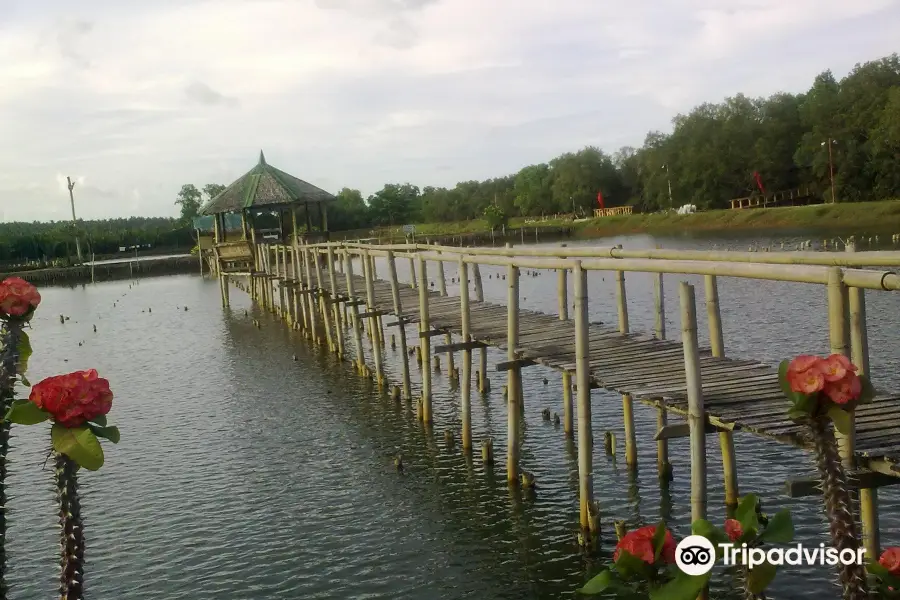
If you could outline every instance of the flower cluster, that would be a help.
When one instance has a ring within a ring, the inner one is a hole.
[[[838,354],[832,354],[826,358],[810,355],[799,355],[789,363],[787,370],[787,380],[792,391],[803,394],[810,395],[822,392],[836,404],[844,405],[858,398],[862,391],[862,383],[857,373],[857,368],[845,356]]]
[[[13,318],[27,320],[41,301],[41,297],[36,287],[23,279],[16,277],[9,277],[0,282],[0,318],[6,319]]]
[[[885,550],[880,557],[878,563],[887,570],[889,574],[895,577],[900,577],[900,547],[890,547]]]
[[[110,411],[113,397],[108,380],[99,377],[96,370],[90,369],[46,378],[32,387],[29,399],[39,408],[49,413],[54,421],[67,428],[77,427],[102,415],[106,415]]]
[[[744,532],[741,522],[736,519],[727,519],[724,523],[724,529],[725,533],[732,542],[737,542],[742,536]]]
[[[656,562],[655,555],[654,538],[657,529],[657,525],[650,525],[629,532],[617,543],[613,559],[617,563],[623,550],[651,566]],[[675,563],[676,544],[670,530],[666,530],[659,556],[660,560],[666,564],[671,564]]]

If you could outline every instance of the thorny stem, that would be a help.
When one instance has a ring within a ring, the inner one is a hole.
[[[60,543],[61,547],[60,600],[83,600],[84,535],[77,481],[77,464],[65,455],[56,453],[55,458],[55,473],[59,506],[59,520],[61,528]]]
[[[832,546],[840,552],[845,549],[850,549],[856,552],[860,544],[856,531],[856,525],[852,510],[851,498],[846,481],[846,477],[833,432],[826,417],[812,417],[808,423],[814,444],[816,463],[822,483],[825,508],[829,522]],[[865,565],[838,565],[844,600],[864,600],[869,597],[868,592]]]
[[[0,418],[5,415],[13,400],[19,357],[19,343],[22,333],[22,324],[18,322],[3,322],[0,331],[0,412]],[[8,592],[5,576],[6,566],[6,558],[5,545],[7,529],[6,514],[6,493],[7,457],[9,449],[10,431],[10,424],[4,418],[0,424],[0,600],[6,600]]]

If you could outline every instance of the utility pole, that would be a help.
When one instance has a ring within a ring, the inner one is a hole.
[[[74,199],[73,190],[75,186],[75,182],[71,180],[71,177],[67,177],[67,182],[70,199],[72,214],[73,229],[75,237],[76,253],[79,264],[83,262],[77,228],[77,223],[74,206]]]
[[[835,191],[834,174],[833,160],[832,149],[832,145],[837,142],[828,137],[827,144],[828,148],[829,166],[830,183],[831,191],[831,203],[835,203],[836,199]]]

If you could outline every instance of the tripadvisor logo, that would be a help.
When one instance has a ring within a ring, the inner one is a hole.
[[[768,550],[754,547],[748,547],[746,543],[738,546],[732,543],[721,543],[717,545],[721,552],[724,566],[728,566],[741,564],[750,568],[767,563],[777,566],[788,565],[858,565],[864,562],[865,549],[845,549],[841,550],[821,544],[814,548],[805,548],[801,544],[788,548],[772,548]],[[704,536],[692,535],[685,538],[677,545],[675,554],[676,564],[686,575],[697,576],[708,573],[713,567],[716,560],[716,547]]]

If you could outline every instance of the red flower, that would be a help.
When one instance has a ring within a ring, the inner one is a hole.
[[[732,542],[736,542],[743,534],[741,523],[735,519],[727,519],[724,523],[724,529],[726,534]]]
[[[0,315],[6,315],[14,317],[21,317],[26,315],[40,304],[41,298],[40,294],[35,286],[24,280],[18,277],[10,277],[0,282]]]
[[[92,369],[46,378],[32,387],[29,400],[50,414],[55,421],[65,427],[76,427],[109,412],[113,397],[108,380],[98,377],[97,370]]]
[[[879,559],[879,564],[888,570],[891,575],[900,577],[900,547],[889,547],[884,551]]]
[[[841,405],[846,404],[860,396],[862,389],[862,385],[858,376],[851,371],[847,371],[844,377],[838,381],[825,383],[823,391],[834,403]]]
[[[614,562],[619,558],[620,550],[624,550],[646,563],[654,564],[654,554],[653,539],[657,526],[651,525],[637,529],[626,534],[617,544],[614,555]],[[660,557],[667,565],[675,562],[675,556],[676,544],[670,530],[667,529]]]
[[[826,382],[836,382],[841,380],[849,373],[855,373],[857,369],[848,358],[840,354],[833,354],[828,357],[819,363],[819,367],[822,372]]]
[[[801,355],[794,358],[789,364],[787,371],[786,377],[792,391],[809,395],[819,392],[823,389],[825,382],[825,378],[822,367],[824,361],[820,357],[811,355]]]

